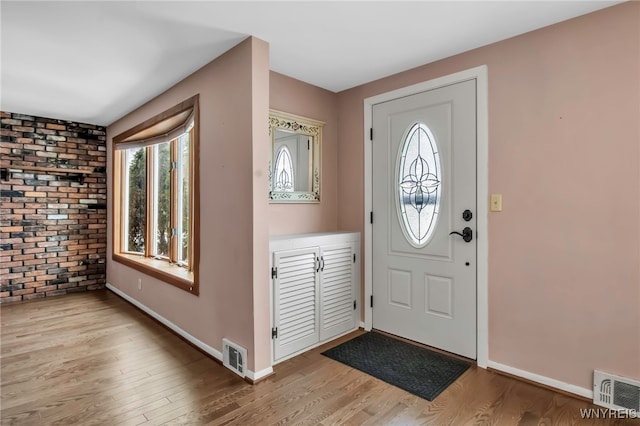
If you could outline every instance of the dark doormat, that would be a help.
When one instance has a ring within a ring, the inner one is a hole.
[[[322,353],[323,355],[359,370],[420,397],[432,401],[470,367],[471,363],[425,349],[375,332],[368,332]]]

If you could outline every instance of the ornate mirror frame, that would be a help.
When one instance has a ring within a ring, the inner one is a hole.
[[[269,160],[268,178],[269,186],[269,199],[271,203],[320,203],[321,165],[321,147],[323,122],[287,113],[270,109],[269,120],[269,137],[271,146]],[[311,191],[294,191],[290,192],[280,191],[274,191],[274,163],[276,154],[275,152],[275,130],[280,129],[293,133],[312,137],[312,161],[310,165],[311,169]]]

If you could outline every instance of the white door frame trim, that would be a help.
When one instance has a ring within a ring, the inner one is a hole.
[[[488,176],[488,74],[486,64],[477,67],[384,93],[364,99],[364,167],[365,171],[364,224],[364,266],[365,301],[372,296],[372,225],[369,220],[372,209],[372,146],[369,135],[372,124],[372,108],[376,104],[407,96],[472,79],[477,80],[477,152],[476,156],[477,168],[477,228],[476,233],[477,242],[477,366],[487,369],[488,359],[488,216],[489,211]],[[372,309],[369,303],[365,303],[365,317],[364,326],[365,330],[372,330]]]

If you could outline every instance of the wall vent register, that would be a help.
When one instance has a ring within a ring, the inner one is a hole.
[[[632,410],[640,414],[640,381],[629,379],[595,370],[594,373],[594,404],[615,410]]]

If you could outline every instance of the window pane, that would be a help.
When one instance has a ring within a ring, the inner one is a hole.
[[[292,160],[289,150],[286,146],[282,146],[277,152],[274,170],[275,182],[274,191],[293,192],[294,190],[294,174]]]
[[[189,189],[190,185],[190,138],[188,133],[183,135],[179,138],[178,157],[178,188],[179,192],[178,197],[178,216],[177,220],[178,228],[178,262],[184,265],[188,265],[189,261],[188,257],[189,247],[189,233],[190,225],[189,221],[190,209]]]
[[[146,221],[146,150],[143,148],[126,149],[123,153],[124,161],[124,172],[125,178],[123,179],[124,209],[123,215],[124,221],[124,250],[129,252],[144,253],[145,249]]]
[[[401,222],[404,235],[413,246],[419,248],[424,247],[428,242],[435,228],[439,210],[441,195],[441,167],[435,139],[429,128],[423,123],[417,123],[410,128],[401,146],[401,151],[397,174],[398,178],[397,194],[398,210],[402,218]]]
[[[154,193],[154,224],[153,235],[155,236],[153,256],[168,257],[169,253],[171,230],[170,216],[171,202],[171,189],[170,168],[171,164],[170,151],[170,142],[166,142],[154,146]]]

